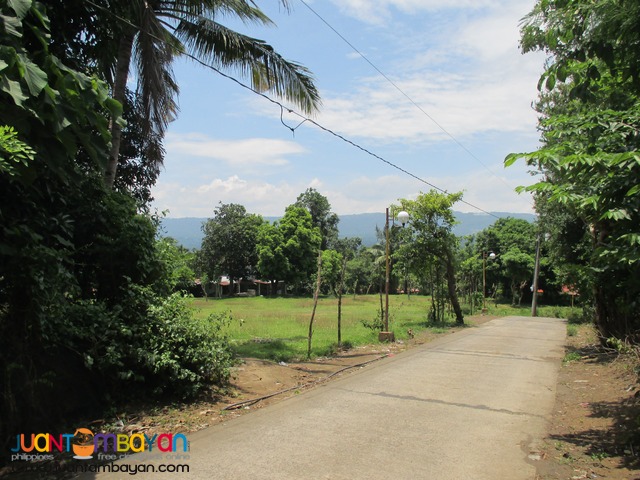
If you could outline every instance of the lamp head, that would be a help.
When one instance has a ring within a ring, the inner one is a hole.
[[[402,211],[398,213],[397,217],[399,221],[402,224],[403,228],[408,221],[409,221],[410,216],[406,211]]]

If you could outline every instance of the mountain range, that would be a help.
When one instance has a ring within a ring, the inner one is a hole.
[[[385,213],[364,213],[362,214],[339,215],[340,221],[338,225],[340,237],[360,237],[365,246],[370,246],[376,243],[376,227],[383,229],[385,222]],[[184,217],[182,218],[163,218],[161,224],[161,235],[175,238],[180,244],[189,249],[200,248],[203,235],[201,226],[208,218]],[[464,236],[477,233],[491,225],[496,221],[496,217],[511,217],[524,219],[530,222],[535,221],[535,215],[523,213],[491,212],[491,215],[485,214],[454,212],[458,224],[454,227],[453,232],[458,236]],[[272,223],[281,217],[263,217]]]

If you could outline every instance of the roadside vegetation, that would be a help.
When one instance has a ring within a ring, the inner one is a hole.
[[[53,432],[62,421],[111,408],[134,397],[151,401],[190,400],[228,382],[237,355],[284,360],[330,354],[344,347],[376,341],[389,313],[390,327],[402,341],[419,329],[465,325],[465,317],[486,311],[489,315],[529,314],[534,297],[540,306],[536,314],[570,319],[569,338],[580,334],[572,325],[584,322],[595,325],[600,348],[636,353],[640,337],[640,49],[640,3],[539,0],[523,23],[521,47],[526,51],[540,50],[549,55],[536,108],[540,116],[541,148],[535,152],[511,154],[505,164],[523,161],[539,175],[527,190],[534,193],[538,222],[502,218],[472,237],[453,236],[454,206],[464,198],[462,193],[421,192],[390,206],[390,223],[379,227],[375,245],[363,245],[359,238],[339,238],[338,219],[326,197],[311,187],[290,202],[279,221],[271,223],[239,204],[217,204],[203,228],[205,236],[200,249],[190,252],[171,239],[158,238],[158,216],[151,213],[152,191],[163,163],[163,133],[176,112],[177,88],[170,66],[183,51],[202,55],[201,61],[248,74],[257,90],[286,98],[306,111],[315,111],[320,99],[306,68],[285,60],[264,42],[236,34],[215,22],[229,16],[269,24],[268,18],[251,2],[147,2],[114,0],[106,9],[92,2],[49,0],[0,0],[0,353],[0,448],[17,432]],[[406,225],[397,219],[401,209],[409,213]],[[385,311],[384,291],[391,295],[391,307]],[[129,91],[127,77],[142,82]],[[226,15],[213,14],[213,3]]]
[[[212,315],[226,314],[231,318],[223,330],[229,340],[235,354],[241,357],[268,359],[279,361],[301,361],[306,357],[308,325],[313,299],[304,297],[290,298],[251,298],[244,297],[217,300],[193,299],[191,305],[196,310],[195,319],[205,319]],[[430,297],[418,295],[391,295],[390,300],[390,327],[398,341],[406,341],[425,330],[435,333],[444,333],[456,325],[454,316],[443,322],[432,322],[428,315],[431,303]],[[342,348],[346,349],[378,342],[378,329],[369,327],[379,313],[379,295],[349,295],[342,300]],[[333,355],[341,350],[337,345],[336,297],[326,296],[318,301],[314,328],[312,358]],[[530,306],[517,307],[489,302],[487,316],[530,315]],[[572,308],[547,306],[540,309],[540,316],[566,318]],[[464,304],[462,309],[469,310]]]

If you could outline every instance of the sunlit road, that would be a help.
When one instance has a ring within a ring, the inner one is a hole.
[[[514,480],[535,478],[535,469],[528,456],[544,436],[554,403],[556,382],[563,351],[565,324],[559,319],[509,317],[492,321],[476,328],[470,328],[369,366],[360,371],[290,399],[189,436],[191,445],[188,474],[139,473],[135,478],[238,479],[460,479]],[[97,478],[133,478],[127,473],[97,476]],[[146,463],[144,454],[132,457],[127,463]]]

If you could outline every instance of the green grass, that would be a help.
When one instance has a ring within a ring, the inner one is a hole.
[[[509,304],[496,303],[492,300],[491,301],[487,301],[488,315],[499,316],[531,316],[531,304],[524,304],[519,307],[514,307]],[[538,306],[537,311],[537,315],[540,317],[565,318],[565,319],[570,317],[572,313],[572,308],[568,306],[548,306]],[[574,315],[577,309],[574,307],[573,311]]]
[[[217,300],[193,299],[193,305],[196,310],[196,318],[205,318],[212,313],[229,312],[234,319],[226,330],[237,354],[244,357],[253,357],[287,361],[306,357],[308,328],[313,306],[312,298],[286,298],[242,297]],[[377,333],[363,326],[361,321],[375,319],[379,309],[379,297],[375,295],[343,296],[342,313],[342,342],[355,346],[377,342]],[[393,295],[390,299],[390,330],[394,331],[397,339],[408,339],[407,330],[411,329],[415,332],[426,328],[426,314],[429,304],[429,297],[413,296],[409,299],[405,296]],[[334,352],[337,341],[337,298],[330,297],[319,299],[315,317],[312,347],[312,356],[323,356]],[[440,332],[446,331],[439,324]]]
[[[198,298],[192,300],[196,318],[204,319],[213,313],[229,312],[234,320],[224,330],[238,356],[287,361],[305,358],[307,353],[307,335],[313,304],[313,298],[299,298],[237,297],[239,298],[209,299]],[[442,334],[447,332],[453,323],[429,325],[427,321],[427,313],[430,307],[430,298],[422,296],[391,295],[389,299],[390,305],[390,329],[400,341],[408,338],[407,329],[417,333],[428,328],[432,333]],[[350,295],[343,297],[342,314],[342,343],[354,346],[377,343],[377,332],[363,326],[362,320],[371,321],[378,315],[380,304],[379,295],[361,295],[354,297]],[[332,297],[319,298],[314,323],[314,331],[312,345],[312,357],[335,355],[337,342],[337,299]],[[514,308],[491,302],[488,306],[490,315],[504,316],[509,315],[530,316],[530,307]],[[555,316],[552,311],[561,307],[540,307],[539,316]]]
[[[576,351],[572,351],[566,353],[563,359],[563,363],[568,363],[581,360],[582,357],[580,353]]]

